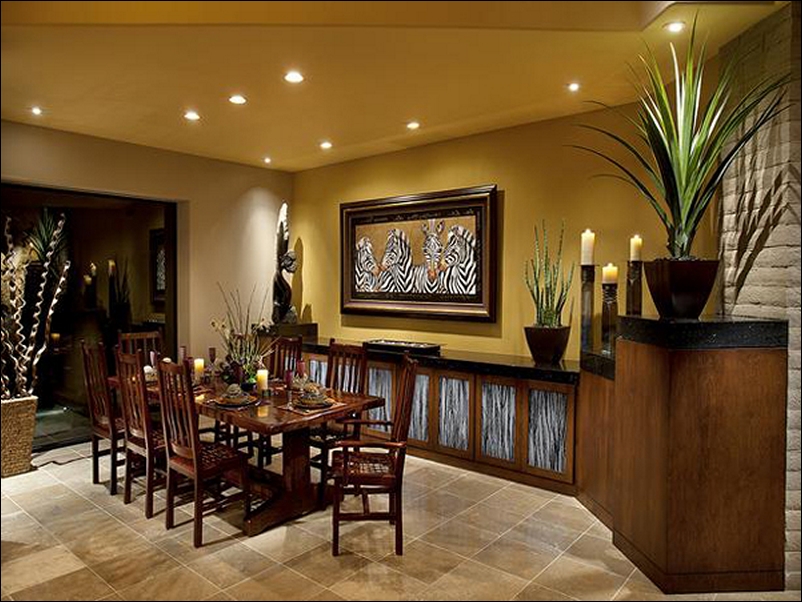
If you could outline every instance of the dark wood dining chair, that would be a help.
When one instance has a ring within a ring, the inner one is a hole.
[[[125,333],[118,330],[118,344],[122,353],[127,354],[134,354],[138,351],[142,351],[144,355],[144,360],[146,364],[150,364],[151,352],[161,355],[163,352],[163,341],[161,331],[135,332],[131,332]]]
[[[367,378],[368,374],[367,359],[367,352],[364,346],[340,344],[333,337],[329,343],[327,363],[326,387],[331,389],[364,395],[367,389]],[[338,440],[346,439],[346,430],[341,422],[329,422],[310,430],[310,447],[319,451],[310,458],[310,465],[320,471],[319,497],[322,504],[324,500],[329,470],[329,458],[330,452]],[[351,435],[356,439],[360,438],[358,428]]]
[[[118,467],[124,465],[124,459],[119,457],[118,452],[124,452],[124,434],[125,430],[123,418],[114,406],[109,386],[105,347],[101,341],[93,348],[89,347],[84,340],[81,340],[81,347],[84,371],[84,379],[91,425],[92,483],[99,484],[99,457],[106,455],[110,455],[110,474],[109,493],[116,496],[118,480]],[[109,440],[109,450],[99,450],[100,440]]]
[[[302,357],[302,337],[279,337],[271,343],[271,351],[267,359],[267,366],[271,378],[284,379],[288,371],[295,371]],[[273,455],[281,452],[281,448],[273,446],[271,436],[259,436],[256,442],[257,448],[257,464],[261,468],[271,463]]]
[[[194,519],[193,542],[195,547],[202,546],[202,521],[204,512],[213,508],[243,500],[246,519],[250,514],[250,487],[248,475],[248,456],[224,444],[201,441],[199,437],[198,414],[191,381],[192,368],[188,361],[181,363],[168,363],[159,361],[157,370],[167,445],[166,529],[174,528],[174,514],[177,479],[179,475],[194,481]],[[238,486],[242,490],[223,499],[218,497],[204,504],[204,484],[213,481],[219,485],[223,479]]]
[[[332,552],[336,557],[339,553],[339,530],[341,521],[386,520],[395,525],[395,554],[403,555],[403,532],[402,485],[408,434],[411,418],[417,368],[417,362],[404,355],[392,421],[363,420],[359,419],[344,420],[344,424],[361,425],[381,425],[390,427],[390,441],[345,440],[338,442],[332,458],[331,475],[334,482],[333,537]],[[341,513],[341,503],[345,494],[361,495],[363,503],[362,512]],[[388,512],[370,512],[369,495],[387,494],[390,500]]]
[[[125,431],[126,461],[124,492],[124,504],[132,502],[131,492],[133,476],[144,461],[145,491],[146,498],[145,515],[149,519],[153,516],[154,492],[157,481],[157,474],[163,475],[166,462],[164,435],[160,425],[153,420],[150,409],[144,371],[144,352],[140,350],[133,354],[122,353],[118,347],[116,351],[117,371],[122,400]]]

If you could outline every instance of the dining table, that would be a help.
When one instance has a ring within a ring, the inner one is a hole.
[[[321,502],[311,478],[310,457],[310,429],[328,422],[347,417],[384,405],[384,398],[326,389],[325,394],[330,406],[322,408],[304,408],[299,402],[301,395],[282,383],[273,383],[263,394],[255,394],[247,405],[231,407],[223,403],[223,396],[228,385],[218,380],[196,386],[194,395],[198,414],[265,437],[282,435],[282,469],[279,474],[269,467],[261,468],[249,464],[250,492],[262,500],[243,522],[244,534],[251,536],[319,509]],[[147,393],[150,401],[157,404],[160,398],[157,383],[147,383]],[[109,385],[114,390],[119,389],[119,381],[116,376],[109,376]]]

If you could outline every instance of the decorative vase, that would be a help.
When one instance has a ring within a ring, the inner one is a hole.
[[[664,319],[698,319],[706,304],[715,282],[719,264],[719,260],[679,259],[662,258],[643,263],[648,287],[660,317]]]
[[[524,327],[527,343],[532,357],[536,363],[556,364],[560,362],[564,354],[568,343],[570,332],[570,326],[549,327],[531,326]]]
[[[0,445],[2,458],[0,471],[3,478],[29,471],[31,467],[32,448],[34,435],[37,404],[37,396],[30,396],[2,400],[2,411],[1,418],[2,437]]]

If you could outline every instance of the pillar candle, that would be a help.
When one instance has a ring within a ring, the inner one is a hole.
[[[194,370],[196,378],[200,380],[203,376],[205,365],[204,358],[194,358]]]
[[[83,278],[85,286],[91,286],[92,284],[92,278],[90,275],[86,274],[85,274]]]
[[[258,369],[256,377],[257,381],[257,389],[260,391],[264,391],[268,389],[268,369]]]
[[[637,234],[630,239],[630,253],[629,257],[630,261],[641,261],[642,257],[642,247],[643,243],[642,238]]]
[[[116,273],[116,264],[115,260],[109,258],[108,263],[108,272],[110,276],[114,276]]]
[[[92,278],[96,277],[97,275],[97,267],[95,263],[91,261],[90,266],[90,274]]]
[[[51,340],[54,344],[58,344],[61,336],[60,333],[54,332],[52,333],[51,334]]]
[[[581,233],[581,265],[594,265],[594,255],[595,233],[588,229]]]
[[[606,264],[608,265],[602,267],[602,284],[617,284],[618,278],[618,267],[611,263]]]

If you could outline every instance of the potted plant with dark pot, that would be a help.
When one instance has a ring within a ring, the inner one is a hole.
[[[562,315],[568,296],[574,273],[573,263],[566,278],[563,270],[562,255],[564,232],[564,223],[561,229],[556,257],[552,260],[549,248],[545,221],[542,226],[543,234],[543,243],[541,251],[540,237],[536,225],[534,235],[534,257],[525,264],[525,281],[533,301],[536,313],[534,325],[524,327],[526,339],[531,354],[536,363],[558,364],[565,353],[570,333],[570,318],[567,326],[562,324]]]
[[[611,131],[590,125],[584,127],[602,134],[624,149],[640,167],[641,174],[605,153],[588,147],[575,145],[608,161],[621,173],[613,175],[634,186],[653,208],[667,231],[669,256],[644,263],[648,287],[661,318],[697,319],[702,312],[715,282],[718,266],[718,259],[698,259],[691,254],[692,245],[699,226],[727,171],[746,144],[789,105],[784,102],[785,87],[790,78],[788,74],[764,80],[747,91],[736,101],[733,83],[735,61],[723,66],[718,80],[709,95],[703,92],[705,61],[704,43],[696,52],[695,23],[690,35],[686,60],[682,66],[672,43],[674,89],[673,96],[652,52],[641,58],[647,81],[636,84],[639,92],[637,118],[625,117],[634,132],[630,139]]]

